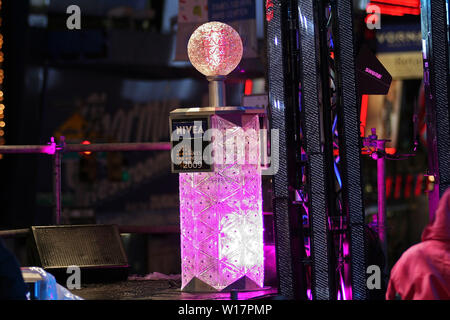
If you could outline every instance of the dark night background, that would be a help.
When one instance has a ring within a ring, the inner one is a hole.
[[[52,1],[4,0],[1,10],[5,77],[3,86],[6,124],[4,138],[7,145],[47,144],[52,136],[65,135],[68,143],[105,142],[168,141],[168,113],[176,107],[207,106],[207,80],[186,62],[174,61],[177,24],[177,1],[122,0],[90,0]],[[82,155],[65,153],[63,160],[63,224],[100,223],[147,227],[178,227],[178,176],[170,173],[170,166],[164,151]],[[52,163],[49,155],[4,155],[0,162],[0,230],[52,224]],[[428,219],[428,208],[424,184],[417,197],[388,196],[389,249],[391,266],[405,249],[420,240],[420,234]],[[166,273],[179,273],[178,233],[153,233],[124,235],[123,239],[134,272],[143,274],[155,271]],[[265,94],[264,80],[266,71],[264,39],[263,0],[256,5],[256,36],[258,44],[258,57],[244,59],[227,80],[227,100],[230,105],[241,105],[245,80],[254,80],[253,94]],[[411,152],[413,140],[413,110],[418,97],[421,79],[405,80],[401,106],[398,151],[405,153]],[[388,161],[386,174],[391,177],[422,174],[426,172],[426,148],[420,144],[417,156],[404,161]],[[365,198],[368,221],[376,208],[376,162],[365,156],[364,161]],[[374,33],[366,32],[361,11],[355,10],[355,21],[358,48],[364,42],[376,51]],[[66,9],[69,4],[79,4],[82,14],[82,30],[66,30]],[[418,25],[420,17],[388,17],[383,23]],[[108,18],[108,12],[124,5],[139,15]],[[270,179],[265,180],[264,210],[270,212]],[[129,172],[141,172],[152,171],[137,182]],[[18,241],[7,244],[19,252],[25,243]],[[101,188],[117,188],[110,195],[101,196]],[[18,252],[19,261],[25,263],[25,257]],[[401,191],[406,187],[403,177]]]

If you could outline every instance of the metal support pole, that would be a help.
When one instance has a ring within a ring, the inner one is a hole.
[[[377,164],[377,180],[378,202],[378,210],[377,219],[379,239],[381,244],[385,259],[385,271],[387,271],[387,245],[386,222],[386,181],[385,183],[386,175],[386,170],[385,172],[386,164],[385,165],[386,160],[384,155],[385,149],[386,140],[376,140],[378,153]]]
[[[358,109],[358,97],[357,88],[358,84],[356,79],[353,25],[353,12],[352,1],[340,1],[333,0],[331,4],[331,11],[334,16],[335,36],[333,40],[335,48],[337,101],[340,163],[341,167],[343,211],[348,215],[348,232],[350,248],[350,256],[352,291],[352,300],[367,300],[366,271],[366,246],[364,233],[365,225],[364,198],[363,191],[360,128]]]
[[[53,174],[54,204],[54,220],[56,225],[60,225],[61,211],[61,173],[62,155],[61,148],[57,147],[53,156]],[[64,142],[64,138],[60,141]]]

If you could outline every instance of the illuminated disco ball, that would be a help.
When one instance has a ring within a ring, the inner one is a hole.
[[[238,33],[229,25],[219,22],[209,22],[202,25],[195,30],[191,36],[188,43],[188,55],[191,63],[198,71],[206,76],[225,76],[235,69],[242,57],[243,51],[243,47],[241,39]]]

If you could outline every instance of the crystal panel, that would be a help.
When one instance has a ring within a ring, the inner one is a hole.
[[[245,276],[263,288],[264,272],[262,194],[259,148],[259,116],[247,116],[241,127],[217,115],[211,117],[211,127],[221,132],[213,142],[214,153],[223,155],[223,161],[215,159],[214,172],[202,173],[183,173],[179,174],[182,271],[182,290],[194,278],[199,279],[217,290],[221,290]]]

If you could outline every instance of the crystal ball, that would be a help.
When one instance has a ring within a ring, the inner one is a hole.
[[[242,57],[243,51],[242,41],[238,33],[230,26],[224,23],[218,22],[208,22],[198,27],[191,36],[188,43],[188,56],[193,66],[201,73],[206,76],[225,76],[235,69]]]

